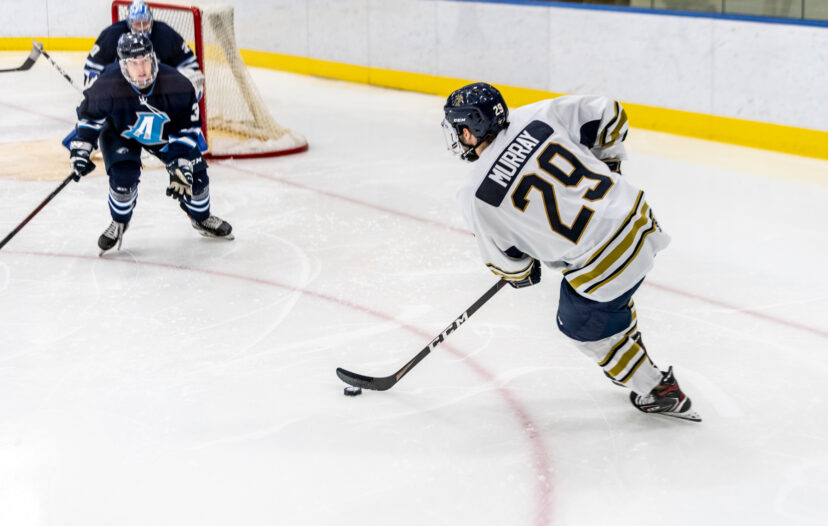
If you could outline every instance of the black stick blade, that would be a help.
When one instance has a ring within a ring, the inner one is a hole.
[[[367,376],[351,372],[341,368],[337,368],[336,373],[339,378],[344,382],[353,386],[371,390],[382,391],[390,389],[397,381],[395,376],[383,377],[379,378]]]
[[[4,69],[0,69],[0,72],[15,72],[26,71],[30,69],[36,61],[39,56],[40,56],[40,52],[36,46],[34,46],[29,55],[21,66],[14,68]]]

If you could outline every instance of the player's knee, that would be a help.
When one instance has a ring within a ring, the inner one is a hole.
[[[206,169],[196,170],[193,175],[193,183],[192,187],[193,199],[203,199],[209,192],[209,178]]]
[[[114,164],[109,167],[108,172],[110,179],[110,186],[113,188],[118,188],[131,189],[137,186],[140,178],[141,168],[140,162],[134,161],[123,161]]]
[[[618,333],[628,328],[632,320],[632,310],[630,306],[630,300],[635,288],[622,296],[610,302],[599,302],[588,299],[578,294],[564,278],[561,284],[560,296],[557,317],[557,322],[559,330],[571,339],[584,342],[598,341]]]

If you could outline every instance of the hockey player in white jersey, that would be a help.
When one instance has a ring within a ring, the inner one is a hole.
[[[583,352],[594,360],[614,383],[629,388],[631,403],[641,411],[700,421],[687,396],[681,391],[671,369],[660,371],[649,357],[638,328],[632,296],[652,267],[655,254],[667,246],[671,238],[661,230],[643,193],[620,175],[620,163],[626,156],[623,143],[628,131],[627,116],[619,103],[600,96],[565,96],[516,108],[511,114],[499,91],[487,83],[475,83],[454,91],[445,104],[443,127],[449,149],[466,161],[474,161],[472,171],[457,195],[487,267],[517,289],[540,282],[542,265],[562,272],[557,320],[559,329]]]

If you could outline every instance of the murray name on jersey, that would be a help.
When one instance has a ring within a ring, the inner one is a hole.
[[[541,121],[535,120],[527,125],[511,142],[503,151],[489,169],[488,174],[481,184],[476,193],[476,197],[496,207],[500,205],[513,183],[516,176],[542,143],[551,136],[554,130],[547,124]]]
[[[496,137],[480,156],[458,194],[462,209],[486,264],[496,275],[509,279],[523,279],[531,269],[532,259],[563,272],[566,279],[577,293],[593,301],[609,301],[632,289],[652,267],[654,254],[669,244],[669,236],[660,230],[642,192],[619,174],[611,171],[598,155],[622,155],[625,127],[617,124],[622,114],[618,105],[608,98],[591,96],[563,96],[517,108],[509,113],[510,126]]]
[[[108,126],[110,131],[137,142],[156,155],[161,154],[171,159],[183,156],[190,158],[197,152],[206,150],[206,143],[201,132],[201,119],[195,92],[190,81],[174,68],[160,63],[155,83],[143,93],[126,81],[117,63],[107,67],[95,83],[84,92],[85,97],[78,108],[77,138],[95,144],[104,126]]]

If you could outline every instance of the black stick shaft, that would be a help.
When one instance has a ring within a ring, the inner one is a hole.
[[[52,200],[68,183],[77,177],[74,173],[68,176],[57,188],[28,215],[25,219],[0,242],[0,250],[39,212],[44,208],[46,204]]]
[[[71,77],[59,66],[43,48],[42,44],[33,40],[32,43],[39,51],[49,62],[70,84],[73,88],[83,94],[83,90],[76,85]]]
[[[506,284],[506,280],[500,280],[494,285],[472,305],[449,325],[444,331],[437,336],[410,361],[398,371],[394,375],[397,381],[398,381],[423,359],[429,354],[452,333],[492,297]]]
[[[369,389],[383,391],[389,389],[394,385],[430,353],[452,333],[501,289],[508,282],[502,278],[496,283],[473,304],[459,316],[441,333],[436,337],[414,357],[393,375],[385,377],[371,377],[351,372],[341,368],[336,371],[339,378],[351,385]]]

